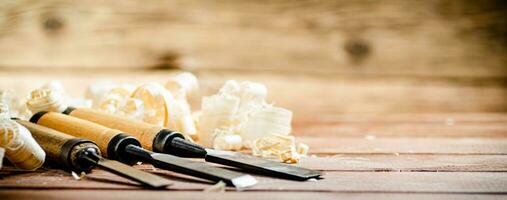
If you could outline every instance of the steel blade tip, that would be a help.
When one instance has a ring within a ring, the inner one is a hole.
[[[258,183],[258,182],[253,176],[249,175],[244,175],[239,177],[238,177],[231,180],[232,184],[236,187],[237,190],[242,190],[246,188],[250,187]]]

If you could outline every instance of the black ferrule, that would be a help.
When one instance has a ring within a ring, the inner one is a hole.
[[[69,114],[77,108],[71,107],[67,107],[62,113],[62,114],[69,115],[71,115]]]
[[[161,129],[157,134],[154,140],[152,145],[153,149],[154,152],[165,153],[170,153],[171,148],[170,145],[171,141],[175,138],[183,138],[184,140],[184,136],[181,133],[167,129]]]
[[[96,148],[92,147],[87,147],[82,149],[77,152],[76,159],[76,164],[77,162],[79,166],[83,166],[87,167],[86,170],[82,170],[86,172],[87,172],[97,165],[98,162],[101,157],[98,152],[100,151]]]
[[[124,134],[119,134],[115,136],[114,136],[109,143],[107,149],[107,154],[110,159],[117,160],[126,164],[132,165],[136,163],[138,160],[129,156],[127,152],[125,150],[128,145],[141,146],[140,142],[135,138],[131,136]]]
[[[166,129],[162,129],[155,138],[153,142],[153,151],[161,153],[166,153],[177,156],[181,157],[196,158],[203,158],[206,156],[206,152],[204,148],[200,146],[185,139],[183,135],[179,132],[173,131]]]
[[[88,163],[76,162],[76,158],[72,158],[73,152],[77,150],[76,146],[86,143],[90,143],[96,146],[93,142],[85,139],[75,138],[74,138],[67,141],[62,145],[60,153],[60,160],[65,166],[67,168],[73,171],[80,172],[85,171],[83,172],[88,172],[95,166],[93,165]],[[93,148],[91,147],[87,147],[78,151],[82,151],[88,148]],[[97,152],[99,150],[95,148]],[[80,155],[80,152],[76,153]]]
[[[36,124],[41,117],[47,113],[49,112],[45,111],[41,111],[36,113],[30,118],[30,120],[29,121]]]

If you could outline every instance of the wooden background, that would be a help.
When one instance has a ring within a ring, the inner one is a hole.
[[[165,72],[152,70],[177,69],[188,70],[200,75],[207,94],[215,91],[228,78],[265,82],[269,86],[271,99],[279,104],[302,113],[320,113],[455,112],[507,112],[507,4],[502,1],[364,1],[237,1],[229,0],[209,1],[179,0],[163,1],[159,0],[139,1],[122,0],[110,1],[56,1],[6,0],[0,2],[0,88],[8,88],[14,85],[23,85],[20,90],[25,93],[51,79],[83,83],[118,75],[119,79],[136,83],[147,81],[163,81]],[[79,86],[70,92],[80,97],[85,86]],[[291,99],[304,99],[305,103],[296,103]],[[70,73],[72,78],[64,77]],[[287,86],[294,86],[290,91]]]
[[[316,158],[303,159],[301,165],[326,172],[325,179],[314,183],[299,183],[259,177],[262,183],[245,193],[214,193],[198,197],[213,199],[258,198],[264,199],[379,198],[401,199],[414,198],[469,199],[504,198],[507,193],[507,37],[507,2],[491,0],[478,1],[410,0],[357,1],[279,0],[246,1],[149,0],[145,1],[123,0],[102,1],[98,0],[75,1],[67,0],[2,0],[0,4],[0,87],[20,96],[28,95],[29,91],[51,80],[61,80],[70,94],[76,97],[82,96],[87,85],[103,79],[139,84],[152,81],[163,83],[170,74],[180,70],[191,71],[199,77],[204,95],[213,93],[228,79],[257,81],[268,85],[270,101],[294,111],[294,132],[299,141],[309,144]],[[10,199],[33,199],[39,197],[66,199],[86,194],[90,197],[135,198],[191,198],[210,185],[177,181],[172,192],[140,191],[129,186],[96,180],[103,176],[116,180],[120,179],[101,171],[94,172],[88,181],[75,181],[64,172],[51,170],[33,173],[0,175],[0,195]],[[138,167],[148,170],[152,168],[143,165]]]

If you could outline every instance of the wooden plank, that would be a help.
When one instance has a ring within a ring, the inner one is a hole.
[[[384,113],[380,114],[370,113],[357,113],[341,114],[337,113],[333,114],[308,115],[297,119],[298,124],[310,125],[314,123],[327,124],[342,124],[346,123],[365,124],[371,123],[394,124],[403,123],[426,124],[490,124],[503,123],[507,122],[507,114],[503,113],[441,113]]]
[[[306,120],[318,115],[328,116],[343,113],[375,113],[379,115],[387,113],[399,113],[470,112],[507,112],[507,89],[499,82],[489,82],[483,83],[479,80],[461,82],[450,79],[420,79],[414,84],[414,79],[399,77],[359,77],[316,75],[309,75],[298,73],[273,73],[253,72],[245,73],[241,71],[197,71],[201,83],[203,96],[215,93],[229,79],[256,81],[267,85],[269,100],[294,112],[295,118]],[[87,86],[92,83],[105,79],[109,79],[124,83],[138,83],[155,82],[164,83],[173,71],[116,71],[112,70],[99,72],[95,71],[51,71],[0,71],[0,89],[7,89],[23,98],[32,90],[51,80],[60,80],[65,86],[70,95],[77,97],[82,97]],[[194,108],[200,108],[199,99],[193,99]],[[304,102],[294,100],[304,98]]]
[[[365,1],[342,2],[338,1],[272,1],[268,2],[248,1],[233,1],[207,2],[182,0],[162,1],[153,1],[148,4],[135,1],[53,1],[10,1],[1,3],[0,16],[0,66],[9,68],[22,67],[79,67],[96,68],[100,67],[133,68],[157,67],[161,68],[254,69],[274,69],[331,72],[335,71],[358,74],[407,74],[412,75],[506,77],[504,28],[507,23],[504,10],[493,1],[476,3],[456,1],[447,2],[433,1],[391,1],[387,2]]]
[[[424,154],[490,154],[503,155],[507,153],[507,138],[401,138],[354,138],[332,137],[316,137],[302,136],[297,138],[297,141],[304,143],[313,148],[309,151],[313,154],[331,154],[331,155],[343,153],[368,154],[393,154],[397,153]]]
[[[295,135],[322,136],[363,137],[397,137],[401,136],[405,137],[409,136],[424,137],[503,137],[507,136],[507,115],[503,113],[401,113],[365,114],[352,113],[348,114],[339,114],[317,115],[311,116],[307,115],[296,117],[293,123],[293,131]]]
[[[261,176],[257,176],[259,183],[251,188],[245,189],[249,191],[296,191],[319,192],[416,192],[439,193],[507,193],[507,173],[483,172],[440,172],[436,173],[432,172],[336,172],[330,171],[325,173],[322,180],[301,182],[270,178]],[[98,171],[89,175],[87,179],[79,181],[74,180],[69,176],[43,173],[19,175],[7,177],[0,181],[0,188],[51,189],[121,189],[125,190],[140,189],[131,185],[123,184],[125,180],[113,174]],[[158,171],[157,174],[173,179],[176,183],[169,189],[173,190],[196,191],[202,190],[211,185],[200,182],[177,178],[165,171]]]
[[[261,179],[261,183],[255,186],[250,190],[269,190],[273,189],[280,190],[295,190],[299,191],[304,190],[311,191],[364,192],[420,192],[443,193],[506,193],[507,181],[507,173],[486,173],[476,172],[472,173],[448,172],[431,173],[423,172],[402,172],[396,173],[374,172],[326,172],[324,179],[314,182],[296,182],[277,179],[269,179],[267,180]]]
[[[506,193],[507,183],[507,173],[487,173],[477,172],[471,173],[449,172],[430,173],[424,172],[401,172],[397,173],[375,172],[326,172],[324,179],[314,182],[295,182],[276,179],[261,179],[261,184],[256,185],[250,190],[268,190],[272,189],[281,190],[295,190],[299,191],[304,190],[311,191],[364,192],[420,192],[443,193]]]
[[[468,122],[457,122],[452,119],[444,120],[438,123],[411,122],[407,123],[403,122],[399,123],[373,122],[358,123],[338,122],[333,123],[325,122],[313,122],[309,123],[302,121],[298,121],[294,122],[293,131],[295,135],[318,136],[327,136],[372,137],[409,137],[413,136],[418,137],[507,137],[507,122],[484,122],[480,123]]]
[[[302,159],[298,165],[304,167],[317,170],[332,171],[374,171],[397,172],[418,172],[422,171],[429,172],[503,172],[507,171],[507,156],[503,155],[451,155],[439,154],[435,155],[419,154],[342,154],[333,156],[311,157]]]
[[[106,190],[24,190],[17,189],[13,190],[0,190],[0,196],[5,200],[28,200],[49,199],[58,200],[75,199],[79,197],[85,196],[90,199],[116,199],[120,200],[127,199],[144,199],[148,200],[169,199],[175,200],[186,199],[219,199],[223,200],[236,199],[269,199],[292,200],[303,199],[301,200],[314,199],[364,199],[368,200],[387,199],[401,200],[410,199],[442,199],[449,200],[488,199],[500,199],[505,198],[505,195],[495,194],[432,194],[410,193],[334,193],[312,192],[246,192],[207,193],[203,193],[175,191],[168,192],[160,191],[128,191]]]
[[[169,199],[175,200],[186,199],[219,199],[223,200],[248,198],[257,199],[269,199],[292,200],[303,199],[301,200],[314,199],[364,199],[368,200],[387,199],[401,200],[408,199],[442,199],[449,200],[488,199],[500,199],[505,198],[505,195],[495,194],[431,194],[409,193],[342,193],[302,192],[237,192],[215,193],[204,193],[173,191],[169,192],[157,191],[128,191],[106,190],[17,190],[0,190],[0,195],[5,200],[24,200],[51,199],[56,200],[75,199],[78,197],[85,196],[90,199],[116,199],[120,200],[127,199],[144,199],[148,200]]]

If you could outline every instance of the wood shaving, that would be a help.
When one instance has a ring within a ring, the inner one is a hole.
[[[72,171],[71,172],[72,177],[76,180],[82,180],[86,175],[86,173],[84,172],[82,172],[78,175],[76,172]]]
[[[234,115],[237,111],[239,104],[239,98],[227,95],[217,95],[219,96],[204,97],[202,101],[202,108],[201,113],[199,117],[199,131],[198,129],[199,142],[203,145],[207,147],[212,147],[213,145],[214,133],[216,129],[224,128],[229,127],[233,127],[236,123],[234,119]]]
[[[4,100],[0,99],[0,120],[5,119],[10,119],[11,116],[10,111],[8,104]]]
[[[191,73],[187,72],[183,72],[169,78],[165,85],[165,88],[171,92],[178,98],[182,97],[189,98],[195,97],[198,95],[199,91],[199,83],[197,77]]]
[[[213,134],[214,130],[224,128],[233,130],[233,133],[241,136],[244,146],[249,148],[252,141],[258,138],[271,134],[288,135],[291,130],[291,126],[292,112],[285,109],[276,107],[266,103],[267,90],[265,86],[261,84],[252,82],[237,82],[232,80],[226,82],[224,86],[219,90],[219,93],[211,96],[203,97],[201,113],[199,119],[199,138],[203,145],[210,147],[212,146]]]
[[[181,118],[179,104],[172,94],[159,84],[155,83],[150,83],[139,87],[132,93],[131,97],[141,100],[144,104],[144,115],[142,120],[149,123],[157,125],[166,127],[173,130],[181,131]]]
[[[261,84],[247,81],[241,82],[231,80],[226,82],[216,95],[203,97],[201,113],[198,114],[198,130],[199,142],[207,147],[211,147],[222,150],[238,150],[242,148],[252,148],[252,155],[264,157],[278,157],[282,162],[291,163],[297,163],[302,156],[307,156],[309,147],[301,143],[296,149],[295,138],[289,135],[291,131],[292,112],[286,109],[274,106],[266,102],[267,90],[265,86]],[[238,141],[242,141],[242,146],[238,145]]]
[[[242,140],[241,136],[233,134],[231,130],[229,129],[215,129],[214,134],[215,135],[213,143],[213,148],[219,150],[240,150],[242,147]]]
[[[32,136],[29,130],[12,120],[8,119],[0,120],[0,147],[5,148],[5,157],[15,166],[22,169],[34,170],[42,166],[44,162],[45,158],[45,153]]]
[[[299,143],[296,150],[297,150],[297,153],[303,156],[307,156],[309,151],[309,146],[305,144],[301,143]]]
[[[270,134],[282,135],[286,135],[290,134],[291,130],[291,125],[292,113],[288,110],[267,105],[264,105],[251,113],[249,118],[242,124],[239,130],[239,134],[243,137],[245,144],[249,144],[256,139],[266,136]]]
[[[225,192],[226,186],[226,185],[223,181],[219,181],[219,182],[211,186],[204,189],[203,192]]]
[[[43,89],[47,89],[57,93],[64,94],[66,93],[63,85],[60,81],[54,80],[45,84],[40,88]]]
[[[27,102],[26,104],[32,113],[36,113],[42,111],[49,111],[60,112],[64,111],[67,107],[67,106],[63,100],[62,95],[62,93],[55,91],[51,89],[36,89],[31,92],[31,97]]]
[[[130,94],[135,90],[135,86],[130,84],[117,84],[111,81],[105,80],[94,83],[86,89],[85,95],[85,99],[91,100],[92,102],[92,108],[98,109],[100,107],[101,103],[106,96],[112,92],[109,92],[117,88],[121,88],[121,90],[127,90],[129,95]]]
[[[296,148],[295,137],[291,136],[279,135],[272,135],[257,139],[253,142],[252,147],[253,154],[257,156],[266,157],[277,157],[281,162],[290,163],[298,163],[301,157],[306,157],[309,149],[307,144],[298,144]]]
[[[193,74],[187,73],[183,73],[175,76],[166,83],[165,87],[157,83],[150,83],[138,86],[127,84],[117,84],[105,81],[93,85],[88,88],[85,96],[93,101],[93,108],[107,112],[126,116],[130,118],[165,127],[172,130],[178,131],[191,136],[196,139],[197,130],[190,106],[187,100],[188,95],[196,93],[199,87],[197,79]]]
[[[149,123],[174,129],[176,128],[175,122],[170,124],[169,123],[168,115],[170,103],[174,102],[174,97],[163,88],[160,84],[154,83],[149,84],[141,85],[131,94],[131,97],[142,101],[144,105],[142,120]]]

